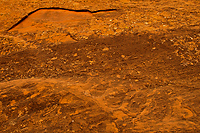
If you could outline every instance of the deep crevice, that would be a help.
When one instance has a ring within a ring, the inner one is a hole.
[[[95,13],[102,12],[113,11],[117,11],[117,9],[111,9],[99,10],[95,11],[85,10],[76,10],[63,8],[55,7],[52,7],[48,8],[40,8],[33,11],[29,13],[20,20],[10,28],[6,31],[8,31],[14,28],[22,22],[31,15],[36,12],[40,10],[47,9],[52,10],[50,9],[57,10],[64,10],[78,12],[84,12]]]

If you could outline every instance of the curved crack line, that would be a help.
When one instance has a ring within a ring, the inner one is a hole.
[[[40,10],[48,9],[51,10],[51,9],[56,10],[64,10],[68,11],[81,12],[88,12],[93,14],[94,13],[102,12],[117,11],[117,9],[111,9],[99,10],[95,11],[85,10],[76,10],[63,8],[55,7],[52,7],[48,8],[40,8],[33,11],[29,13],[20,20],[10,28],[6,31],[9,31],[14,28],[21,23],[31,15],[36,12]]]

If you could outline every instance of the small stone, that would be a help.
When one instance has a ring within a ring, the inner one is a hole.
[[[125,55],[121,55],[122,59],[123,58],[127,57]]]
[[[102,50],[104,51],[108,51],[110,49],[106,47]]]
[[[115,76],[118,78],[121,78],[121,76],[119,75]]]
[[[54,57],[50,60],[56,60],[57,58],[58,57]]]
[[[75,58],[77,55],[77,53],[75,53],[74,56]]]
[[[125,127],[127,124],[124,123],[123,126]]]
[[[95,61],[89,61],[89,62],[91,66],[94,62]]]

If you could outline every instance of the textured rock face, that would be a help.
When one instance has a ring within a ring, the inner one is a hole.
[[[0,132],[81,132],[129,133],[136,132],[200,132],[200,106],[198,106],[200,101],[200,55],[199,0],[185,1],[181,0],[177,1],[166,0],[154,1],[145,0],[145,1],[122,0],[118,1],[93,1],[89,0],[81,1],[75,1],[55,0],[51,1],[43,0],[31,0],[27,1],[21,0],[10,0],[10,2],[0,0],[0,22],[1,28],[0,38]]]

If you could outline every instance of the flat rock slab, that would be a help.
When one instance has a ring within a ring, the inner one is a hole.
[[[27,15],[23,17],[20,21],[12,26],[8,31],[9,33],[13,34],[17,33],[20,37],[26,40],[30,40],[30,37],[26,37],[27,34],[31,34],[32,38],[34,38],[34,40],[45,40],[49,42],[55,43],[56,42],[60,43],[65,42],[75,42],[79,39],[75,39],[74,35],[82,37],[85,37],[86,39],[94,33],[93,31],[97,30],[98,26],[93,25],[89,26],[88,23],[93,20],[92,19],[100,17],[108,17],[116,10],[101,10],[94,12],[82,10],[72,11],[72,10],[57,8],[58,9],[52,8],[49,8],[45,9],[39,9],[31,12]],[[96,25],[101,25],[101,23],[100,23]],[[91,26],[93,27],[91,30]]]
[[[46,31],[49,28],[44,26],[47,24],[51,24],[56,25],[62,28],[69,27],[71,27],[75,25],[85,23],[83,22],[92,17],[92,13],[88,12],[78,12],[65,10],[59,9],[40,9],[30,15],[21,22],[11,29],[10,31],[14,31],[16,30],[19,32],[36,32],[40,30]]]

